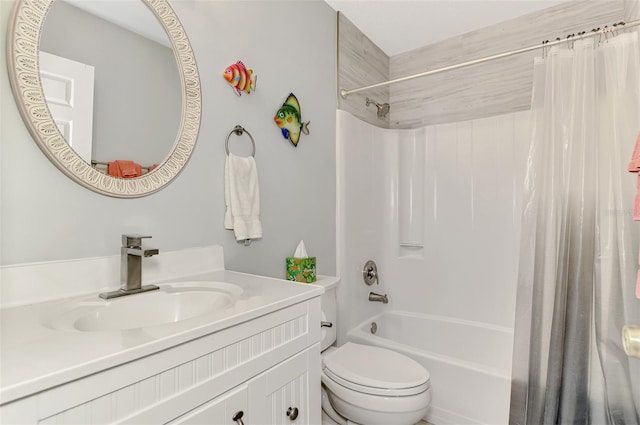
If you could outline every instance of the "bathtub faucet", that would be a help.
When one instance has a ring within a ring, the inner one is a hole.
[[[370,292],[368,298],[369,301],[373,301],[380,302],[386,304],[388,303],[388,299],[387,294],[382,295],[372,292]]]

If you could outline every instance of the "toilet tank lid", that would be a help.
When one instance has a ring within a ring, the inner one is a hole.
[[[325,291],[330,289],[333,288],[337,287],[341,279],[338,277],[334,276],[318,275],[316,281],[311,284],[321,286],[325,288]]]
[[[369,346],[348,342],[337,349],[323,356],[323,366],[342,379],[361,385],[374,388],[393,389],[404,389],[423,385],[428,382],[430,377],[428,371],[416,361],[402,354],[384,348]]]

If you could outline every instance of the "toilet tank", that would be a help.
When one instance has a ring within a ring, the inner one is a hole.
[[[336,341],[337,329],[337,306],[336,289],[340,279],[336,277],[319,276],[317,281],[313,284],[324,287],[325,291],[321,297],[321,307],[322,313],[321,320],[324,322],[329,322],[333,325],[330,327],[321,327],[321,351],[323,351],[330,346]]]

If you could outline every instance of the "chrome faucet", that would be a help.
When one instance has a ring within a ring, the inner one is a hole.
[[[146,236],[134,234],[128,235],[122,235],[121,259],[121,276],[120,289],[115,291],[107,292],[99,294],[100,298],[108,299],[144,292],[160,289],[155,285],[141,285],[142,265],[142,258],[146,257],[150,257],[159,253],[158,249],[148,248],[149,249],[142,248],[142,238],[151,238],[151,236]]]
[[[386,304],[388,303],[388,299],[387,294],[382,295],[372,292],[370,292],[368,298],[369,301],[382,302],[382,303]]]

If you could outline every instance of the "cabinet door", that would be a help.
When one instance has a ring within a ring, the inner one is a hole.
[[[243,385],[221,395],[171,422],[171,424],[180,425],[238,425],[243,423],[248,425],[247,420],[247,386]]]
[[[320,358],[319,345],[317,344],[312,347],[288,359],[282,363],[268,370],[248,383],[250,416],[252,422],[245,424],[294,425],[312,425],[319,424],[321,420],[320,407]]]

